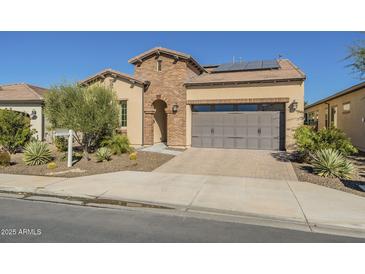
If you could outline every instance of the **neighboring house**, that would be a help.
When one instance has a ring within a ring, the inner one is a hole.
[[[349,138],[351,138],[353,144],[361,150],[365,152],[365,82],[353,86],[316,102],[305,107],[306,120],[307,124],[314,125],[319,129],[332,126],[336,127],[344,131]]]
[[[30,120],[31,128],[36,130],[35,137],[41,140],[45,139],[44,138],[44,115],[43,111],[44,95],[47,91],[47,89],[23,83],[19,84],[0,85],[0,109],[7,109],[20,112],[25,113],[29,116]]]
[[[172,147],[199,147],[236,148],[281,150],[294,148],[293,132],[304,121],[304,86],[305,74],[290,61],[285,59],[234,63],[218,65],[202,66],[190,55],[173,50],[158,47],[147,51],[129,60],[135,67],[134,77],[109,69],[105,70],[79,83],[86,85],[103,84],[114,89],[121,103],[121,118],[120,123],[121,131],[128,135],[133,145],[150,145],[163,142]]]

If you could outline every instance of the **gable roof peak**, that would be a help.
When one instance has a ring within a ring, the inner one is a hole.
[[[129,63],[134,64],[135,64],[143,62],[143,58],[144,59],[157,54],[164,54],[172,56],[175,58],[180,58],[188,61],[196,67],[202,72],[207,72],[205,68],[200,65],[191,55],[185,53],[170,49],[158,46],[144,52],[128,60]]]

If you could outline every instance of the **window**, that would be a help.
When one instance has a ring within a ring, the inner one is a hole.
[[[193,105],[193,112],[208,112],[212,111],[211,109],[211,105]]]
[[[242,111],[277,111],[284,112],[285,110],[285,105],[281,103],[272,104],[217,104],[197,105],[193,105],[192,107],[192,111],[195,112],[221,112]]]
[[[346,112],[344,113],[349,112],[350,112],[351,108],[350,102],[347,102],[343,104],[343,112]]]
[[[127,101],[121,101],[121,121],[120,126],[123,127],[127,127]]]
[[[258,105],[256,104],[239,104],[238,107],[238,111],[257,111],[258,107]]]
[[[161,71],[162,69],[162,60],[157,60],[157,71]]]
[[[223,104],[221,105],[215,105],[215,111],[219,112],[224,111],[222,112],[229,111],[233,111],[235,107],[234,105],[230,104]]]
[[[317,126],[318,118],[318,111],[314,112],[311,112],[307,113],[307,125],[316,126]]]
[[[331,117],[330,115],[331,121],[331,126],[336,127],[337,127],[337,106],[333,106],[332,108],[331,106]]]

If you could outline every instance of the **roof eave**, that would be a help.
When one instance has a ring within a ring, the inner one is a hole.
[[[190,82],[184,83],[184,86],[198,86],[217,85],[229,85],[246,84],[263,83],[267,83],[286,82],[299,81],[303,81],[306,79],[301,77],[302,78],[298,78],[278,79],[258,80],[254,80],[234,81],[222,81],[202,82]]]
[[[142,62],[143,62],[143,60],[157,53],[162,54],[160,53],[164,54],[177,57],[182,59],[187,60],[191,62],[202,72],[208,72],[205,68],[198,63],[191,55],[186,55],[179,53],[170,52],[163,49],[157,48],[156,48],[152,50],[145,53],[146,54],[141,54],[128,60],[129,63],[134,65],[135,64]]]
[[[307,109],[317,105],[321,104],[339,97],[343,96],[352,92],[354,92],[363,88],[365,88],[365,82],[362,82],[362,83],[352,86],[351,87],[324,98],[313,103],[309,105],[305,106],[304,110],[305,109]]]
[[[99,78],[105,77],[105,74],[109,74],[114,75],[123,79],[125,79],[129,81],[134,84],[138,84],[143,86],[147,83],[134,78],[117,72],[112,70],[105,70],[95,75],[85,79],[78,82],[78,84],[82,85],[87,84]]]

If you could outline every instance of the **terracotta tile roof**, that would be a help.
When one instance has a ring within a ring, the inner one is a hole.
[[[188,60],[202,72],[206,72],[205,68],[198,63],[191,55],[181,52],[161,47],[155,47],[136,56],[128,60],[129,63],[133,64],[137,63],[150,56],[158,53],[159,54],[166,54],[172,56],[176,56],[176,57]]]
[[[97,80],[100,78],[101,78],[114,75],[121,78],[126,79],[132,82],[134,81],[135,82],[142,85],[145,84],[144,82],[129,75],[112,69],[110,68],[106,69],[105,69],[81,81],[79,81],[79,84],[87,84],[95,80]]]
[[[184,85],[195,85],[216,84],[231,83],[264,82],[268,82],[284,80],[304,80],[306,77],[304,73],[298,68],[289,60],[285,59],[280,59],[282,60],[278,60],[280,67],[279,69],[257,70],[245,71],[227,72],[207,73],[196,76],[187,81]]]
[[[44,101],[44,96],[45,94],[48,90],[37,86],[31,85],[24,83],[21,83],[17,84],[0,85],[0,101],[40,101],[38,102]]]

